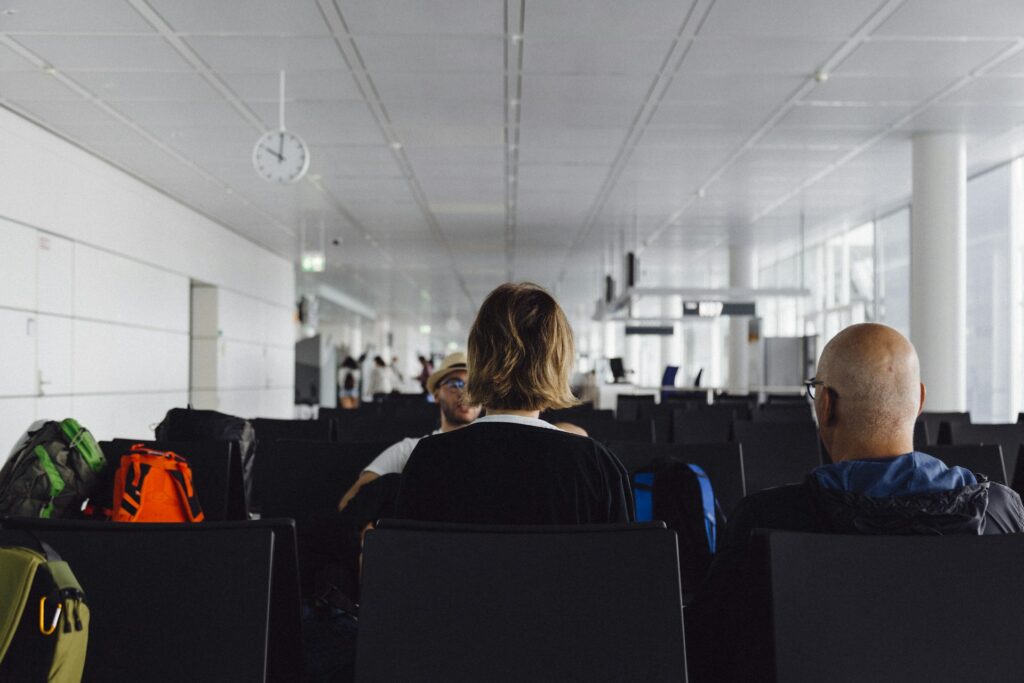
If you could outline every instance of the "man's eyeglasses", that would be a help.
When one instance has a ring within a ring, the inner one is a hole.
[[[466,384],[466,380],[459,378],[453,378],[443,381],[441,384],[442,387],[450,387],[456,390],[461,390],[465,388]]]
[[[811,379],[807,380],[803,383],[807,391],[808,396],[813,400],[816,398],[817,391],[816,387],[820,386],[830,391],[835,395],[834,389],[826,385],[824,381],[820,380],[813,376]]]

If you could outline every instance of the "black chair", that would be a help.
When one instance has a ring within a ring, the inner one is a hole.
[[[612,441],[607,445],[619,459],[630,474],[649,469],[652,462],[659,457],[676,457],[699,466],[704,470],[711,482],[714,493],[722,509],[727,515],[746,494],[740,444],[721,443],[685,444],[648,444]]]
[[[642,395],[621,394],[617,396],[616,413],[616,419],[623,421],[630,421],[638,419],[640,415],[641,406],[646,405],[655,406],[656,396],[652,394]]]
[[[953,443],[950,435],[948,426],[944,428],[943,423],[971,423],[970,412],[923,412],[916,420],[923,422],[927,425],[927,432],[933,443],[940,444],[948,444]]]
[[[928,447],[932,443],[927,423],[919,418],[915,421],[913,439],[914,449],[920,451],[926,451]]]
[[[301,533],[316,519],[335,510],[341,497],[376,456],[391,444],[379,442],[334,444],[317,442],[278,441],[261,451],[260,457],[264,459],[264,467],[256,484],[261,493],[261,516],[266,517],[294,518]]]
[[[387,441],[393,443],[405,438],[423,437],[430,434],[439,427],[439,412],[435,411],[431,416],[412,419],[402,419],[382,417],[362,417],[339,427],[338,441],[344,443],[358,443]]]
[[[84,588],[92,615],[84,682],[134,681],[160,683],[169,680],[222,681],[300,681],[302,677],[301,615],[296,572],[294,530],[287,521],[206,523],[193,525],[169,524],[120,524],[83,521],[6,519],[0,532],[0,543],[31,545],[33,536],[51,544],[70,565]]]
[[[762,405],[752,416],[754,421],[761,422],[804,422],[813,423],[813,414],[810,404],[775,403]]]
[[[550,681],[685,681],[685,661],[676,535],[659,524],[631,525],[501,527],[436,525],[386,520],[365,538],[357,668],[358,681],[489,681],[493,682]]]
[[[716,412],[727,415],[734,415],[737,420],[751,420],[753,415],[756,410],[756,404],[745,400],[738,400],[735,398],[730,398],[725,400],[717,401],[713,404],[697,406],[698,410],[705,413]]]
[[[733,424],[734,440],[742,446],[746,492],[750,494],[768,488],[802,481],[809,472],[822,463],[819,437],[814,423],[810,421],[750,422],[738,421]]]
[[[1024,648],[1019,647],[1019,635],[1024,628],[1024,595],[1018,571],[1024,560],[1024,535],[934,537],[930,536],[871,536],[808,534],[774,531],[755,533],[754,544],[763,575],[770,577],[772,662],[766,662],[763,679],[784,683],[814,681],[844,682],[889,681],[931,683],[935,681],[1016,681],[1024,670]],[[976,619],[965,614],[972,606],[985,606]]]
[[[322,441],[327,442],[336,440],[336,427],[333,420],[297,420],[256,418],[251,421],[258,441],[266,442],[280,440]]]
[[[1007,476],[1001,448],[997,443],[988,445],[937,445],[927,446],[923,451],[943,461],[948,467],[959,466],[976,473],[984,474],[991,481],[1005,485],[1010,481]]]
[[[207,521],[247,520],[248,512],[245,497],[241,456],[236,442],[196,441],[147,441],[118,438],[98,444],[111,464],[104,474],[104,482],[100,487],[103,495],[95,501],[109,509],[113,492],[113,478],[119,465],[121,455],[128,453],[133,445],[140,443],[155,450],[172,451],[186,458],[193,473],[193,484]]]
[[[650,419],[654,421],[655,435],[655,443],[672,443],[673,425],[673,413],[681,408],[672,404],[654,404],[642,403],[639,407],[638,419]]]
[[[332,420],[338,425],[339,431],[346,425],[355,420],[360,418],[371,417],[379,417],[382,413],[382,403],[361,403],[357,408],[353,409],[331,408],[321,407],[318,412],[317,419],[325,421]]]
[[[710,410],[676,410],[673,414],[673,443],[681,444],[700,443],[723,443],[731,440],[732,424],[737,417],[735,410],[729,408],[724,410],[720,409]]]
[[[708,390],[666,390],[662,392],[662,402],[671,402],[694,403],[700,405],[708,405]]]
[[[767,393],[765,403],[774,405],[777,404],[792,404],[805,405],[810,402],[808,398],[805,394],[783,393]]]
[[[622,421],[616,420],[605,423],[598,423],[587,429],[589,436],[594,439],[602,442],[615,441],[631,441],[651,444],[655,443],[655,428],[653,419],[638,419],[634,421]]]
[[[611,424],[615,421],[614,412],[610,409],[596,409],[577,407],[574,408],[544,411],[540,418],[552,423],[567,422],[583,428],[591,437],[598,438],[594,434],[603,434],[611,430]]]
[[[1017,423],[1003,424],[973,424],[965,422],[949,422],[949,429],[953,444],[994,444],[1001,445],[1007,480],[1013,482],[1016,470],[1018,452],[1024,440],[1024,424]]]

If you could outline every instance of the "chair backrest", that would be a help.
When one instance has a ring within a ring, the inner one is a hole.
[[[701,467],[708,476],[715,496],[723,512],[728,514],[744,496],[746,492],[744,479],[743,464],[740,445],[731,443],[675,444],[647,444],[632,442],[612,441],[607,445],[619,459],[630,474],[647,469],[657,457],[676,457]]]
[[[665,369],[661,381],[661,387],[674,387],[679,368],[678,366],[667,365]]]
[[[656,443],[671,443],[673,430],[673,413],[677,410],[684,409],[677,405],[671,404],[663,404],[641,403],[638,412],[638,419],[652,419],[654,423]]]
[[[737,417],[734,409],[725,409],[677,410],[673,411],[673,426],[672,430],[673,442],[679,444],[702,443],[722,443],[730,441],[732,424]]]
[[[812,421],[752,422],[738,421],[733,424],[734,440],[742,445],[746,492],[750,494],[768,488],[802,481],[809,472],[822,463],[817,430]]]
[[[289,619],[279,614],[276,624],[289,632],[275,631],[274,638],[283,638],[292,644],[290,660],[269,665],[268,633],[274,618],[272,588],[276,535],[273,526],[241,522],[210,522],[194,525],[166,524],[124,524],[55,520],[4,519],[0,537],[1,543],[25,543],[26,530],[54,547],[69,564],[84,588],[92,615],[83,682],[134,681],[161,683],[169,679],[204,681],[266,681],[269,669],[278,674],[268,680],[297,681],[301,680],[301,644],[293,634],[300,629],[297,596],[293,585]],[[282,656],[289,649],[276,646],[274,652]]]
[[[336,426],[333,420],[300,420],[257,418],[251,421],[258,440],[265,443],[269,441],[280,440],[322,441],[327,442],[336,440]]]
[[[348,424],[339,426],[338,442],[346,443],[358,443],[387,441],[393,443],[407,437],[421,437],[429,434],[439,427],[439,412],[436,408],[429,416],[403,419],[382,417],[365,417],[354,420]]]
[[[625,380],[626,374],[622,357],[609,358],[609,368],[612,373],[614,382],[621,382]]]
[[[804,422],[813,423],[813,413],[810,404],[796,404],[783,402],[785,403],[763,404],[753,415],[753,420],[759,422]]]
[[[983,474],[991,481],[1006,485],[1008,481],[1001,448],[998,444],[983,445],[966,444],[962,445],[934,445],[928,446],[922,451],[937,458],[950,467],[957,466],[963,467],[975,473]]]
[[[804,394],[800,393],[768,393],[765,398],[765,404],[792,404],[794,403],[802,405],[809,403],[808,397]]]
[[[607,423],[595,424],[592,429],[587,429],[590,437],[603,442],[614,441],[632,441],[651,444],[655,443],[655,430],[654,421],[650,418],[631,421],[615,420]]]
[[[473,527],[417,524],[387,521],[365,537],[357,664],[357,681],[415,681],[679,681],[686,679],[676,535],[661,525],[614,525],[563,527]]]
[[[195,441],[145,441],[119,438],[99,443],[101,448],[112,465],[104,474],[104,482],[101,487],[103,495],[97,502],[109,508],[113,491],[113,478],[120,461],[120,456],[129,452],[132,446],[139,443],[156,450],[175,452],[187,459],[193,475],[193,485],[207,521],[244,520],[248,518],[245,496],[241,455],[236,442]]]
[[[771,627],[774,637],[774,679],[779,683],[822,681],[833,683],[872,681],[920,682],[970,680],[1019,681],[1024,667],[1024,648],[1019,647],[1019,635],[1024,629],[1024,595],[1018,571],[1024,560],[1024,535],[934,537],[930,536],[870,536],[809,534],[774,531],[755,534],[754,544],[765,574],[770,575]],[[980,608],[980,618],[971,618],[964,610],[970,605]],[[773,680],[769,672],[760,680]]]
[[[917,419],[926,423],[929,436],[935,444],[947,444],[952,443],[948,431],[948,426],[945,431],[942,428],[942,423],[971,423],[970,412],[933,412],[925,411]]]
[[[264,481],[257,481],[261,495],[261,515],[266,517],[293,518],[301,533],[313,520],[333,512],[342,496],[371,461],[391,444],[378,442],[364,443],[331,443],[288,441],[278,441],[261,451],[261,457],[266,457],[265,468],[259,473],[267,475]]]
[[[599,409],[578,407],[574,408],[546,411],[541,415],[542,419],[552,423],[567,422],[583,428],[590,435],[594,438],[599,438],[594,434],[604,434],[610,429],[609,425],[615,420],[614,413],[611,409]]]
[[[1005,424],[973,424],[965,422],[949,422],[949,428],[953,444],[991,444],[1001,445],[1007,481],[1013,481],[1016,470],[1018,452],[1024,440],[1024,424],[1015,423]]]
[[[641,406],[645,404],[654,405],[656,401],[655,395],[651,394],[637,395],[621,394],[617,396],[616,411],[616,420],[631,421],[639,418]]]
[[[708,404],[708,390],[702,390],[694,391],[692,390],[664,390],[662,393],[662,402],[671,402],[692,403],[706,405]]]
[[[927,423],[919,417],[915,422],[913,440],[915,450],[922,451],[927,450],[928,445],[933,443]]]

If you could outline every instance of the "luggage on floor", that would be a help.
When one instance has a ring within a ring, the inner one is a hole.
[[[242,418],[210,410],[197,410],[190,408],[174,408],[169,410],[164,419],[155,429],[156,439],[162,441],[194,441],[198,440],[229,441],[235,442],[240,450],[242,463],[245,499],[247,503],[251,503],[251,497],[256,440],[255,432],[250,422]]]
[[[112,522],[201,522],[205,518],[192,483],[192,473],[186,459],[172,452],[149,449],[140,443],[132,447],[131,452],[121,456],[119,468],[115,476],[113,501]]]
[[[705,576],[715,553],[718,530],[725,524],[725,518],[715,497],[710,480],[701,468],[676,457],[659,457],[652,462],[650,468],[633,474],[633,487],[637,522],[661,520],[678,534],[681,577],[684,593],[693,593]]]
[[[81,680],[87,651],[89,612],[82,589],[69,566],[47,544],[40,542],[40,551],[24,547],[0,547],[0,619],[0,683],[77,683]]]
[[[59,421],[39,421],[33,424],[17,443],[0,473],[0,516],[56,518],[79,516],[84,502],[94,493],[106,464],[105,457],[90,432],[72,418]]]

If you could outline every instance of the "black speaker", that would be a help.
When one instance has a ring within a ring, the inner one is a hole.
[[[625,275],[626,287],[629,288],[636,286],[639,276],[639,262],[634,252],[627,252],[625,259]]]

